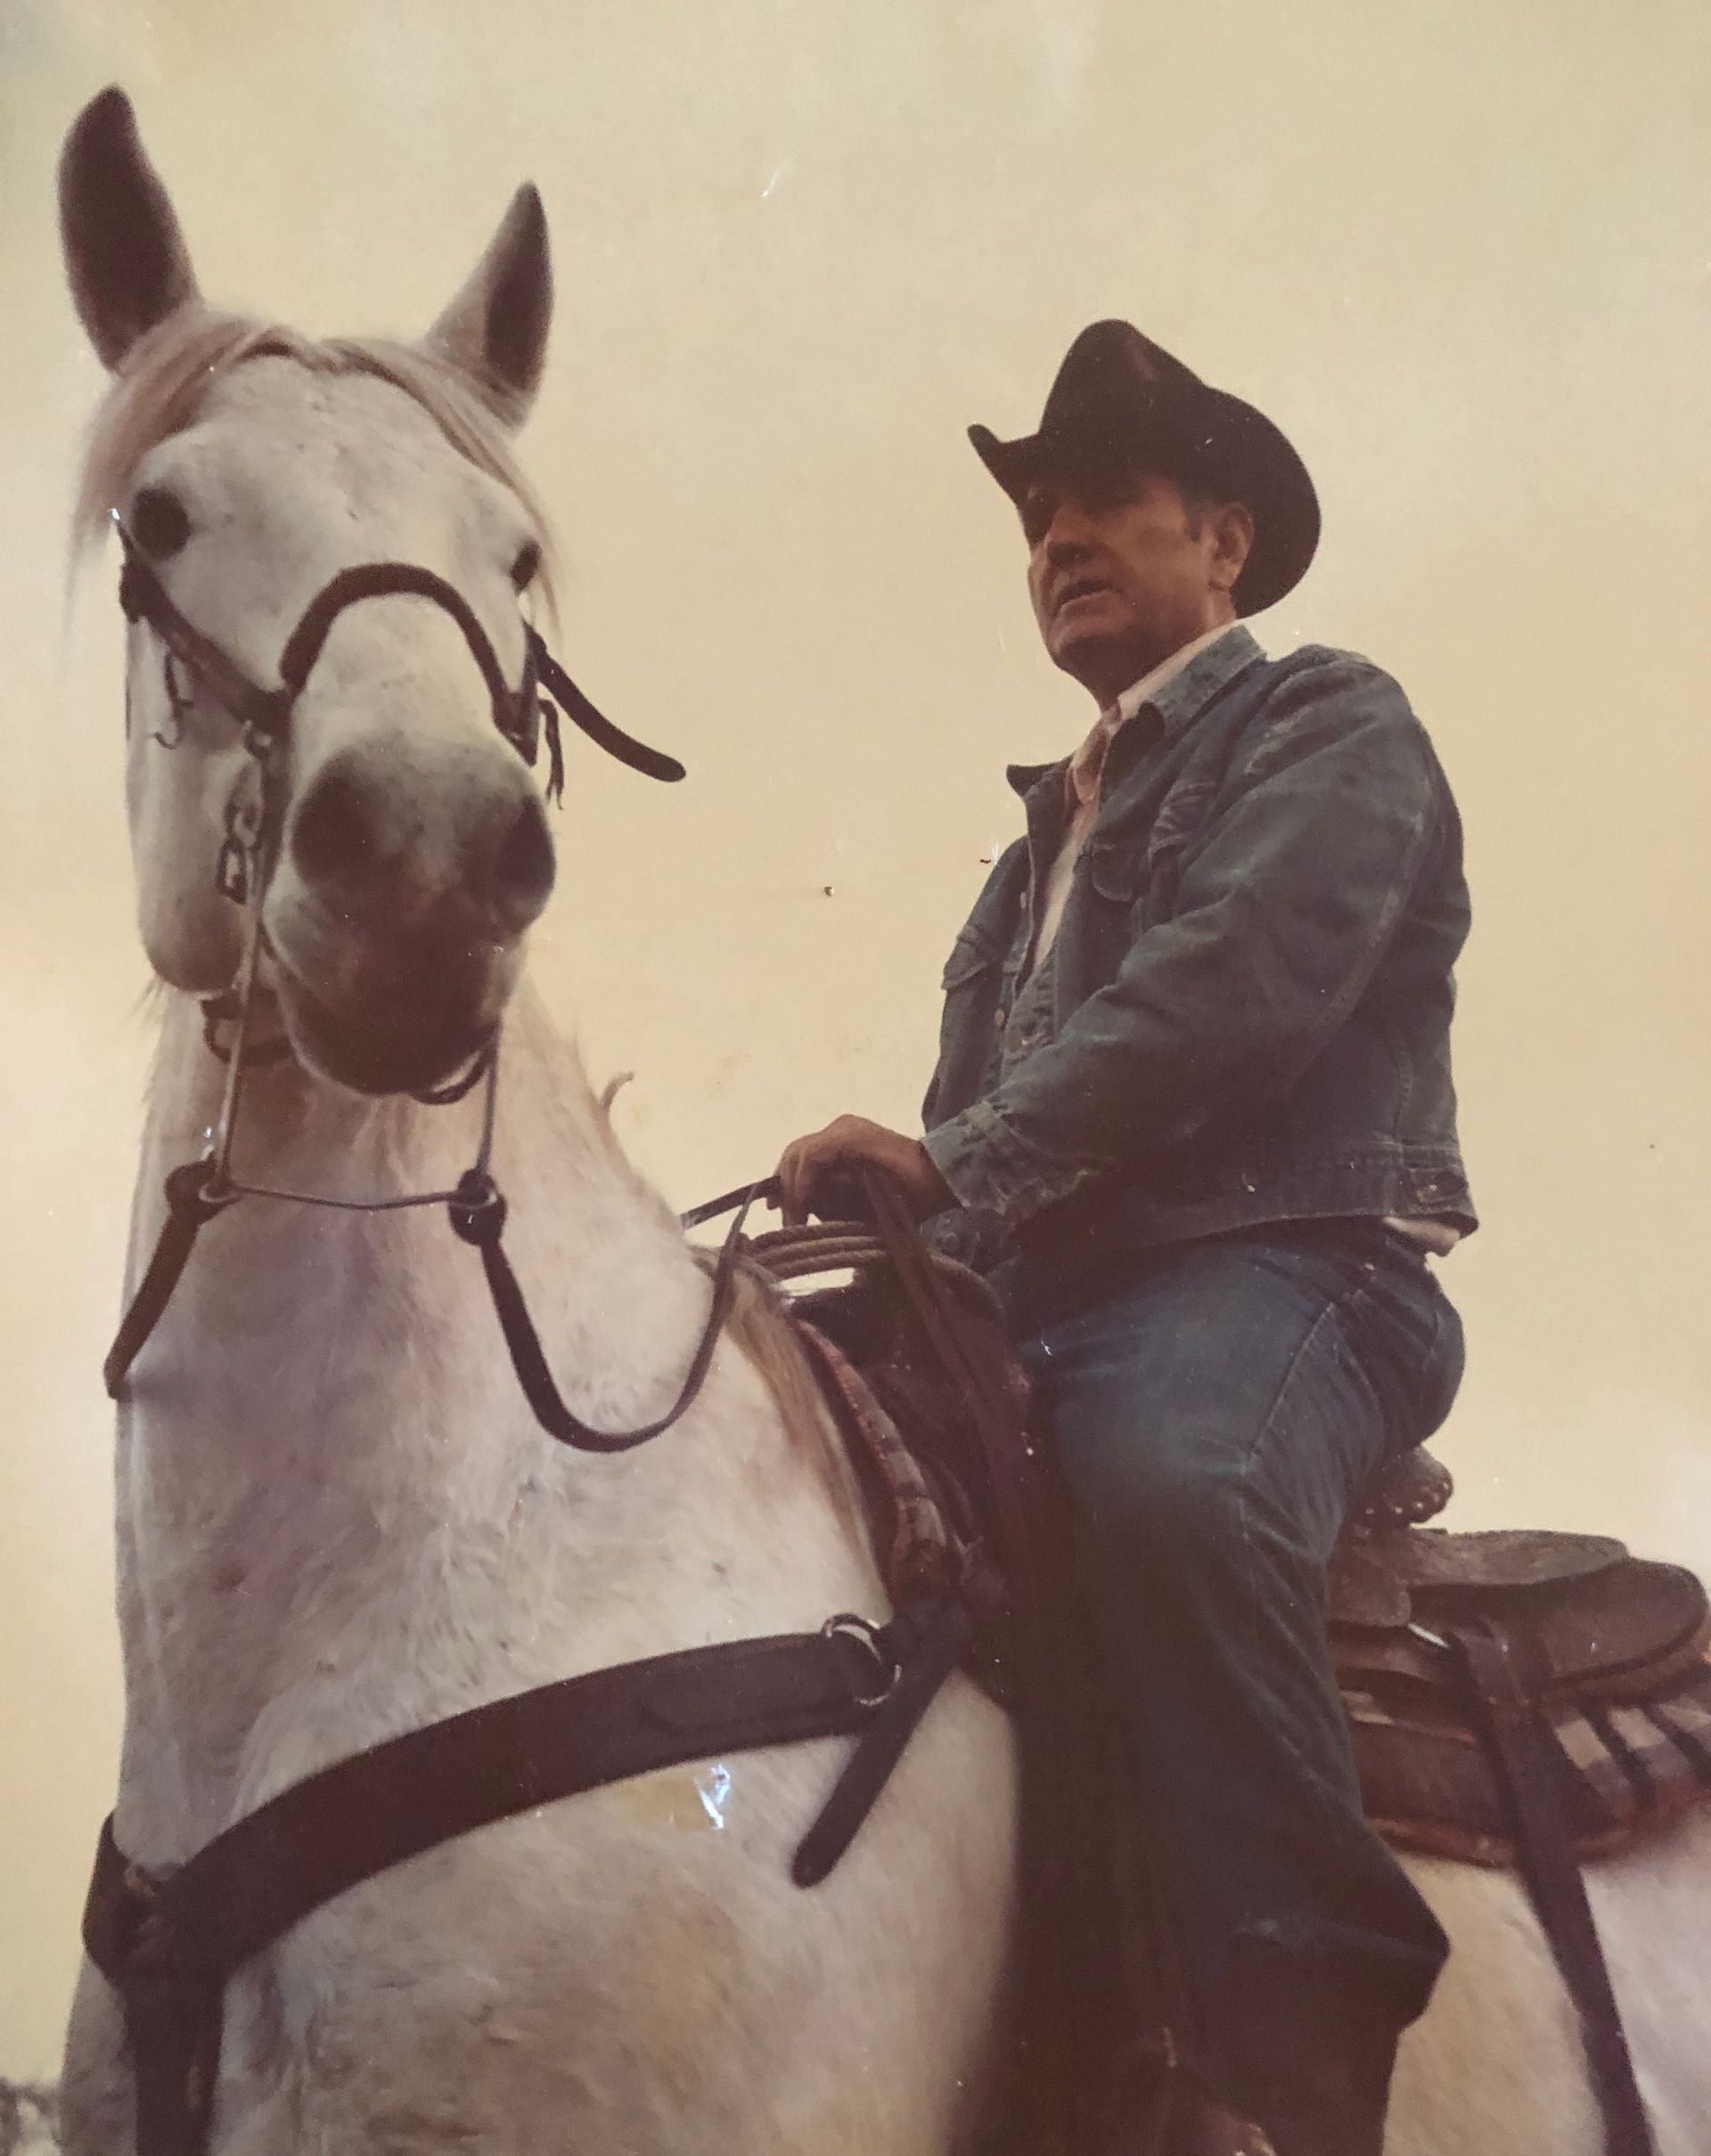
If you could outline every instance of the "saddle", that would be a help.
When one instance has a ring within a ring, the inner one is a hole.
[[[1681,1814],[1711,1788],[1711,1611],[1702,1583],[1682,1568],[1635,1558],[1614,1537],[1527,1530],[1454,1534],[1426,1526],[1450,1496],[1450,1476],[1430,1455],[1416,1455],[1391,1471],[1358,1510],[1331,1566],[1327,1592],[1330,1637],[1369,1817],[1396,1845],[1519,1870],[1579,2017],[1588,2067],[1602,2114],[1607,2156],[1651,2156],[1654,2144],[1579,1866]]]
[[[1331,1563],[1328,1601],[1331,1643],[1370,1818],[1398,1847],[1507,1867],[1519,1861],[1515,1808],[1492,1737],[1493,1716],[1526,1727],[1576,1857],[1604,1856],[1672,1819],[1707,1794],[1711,1780],[1711,1610],[1702,1584],[1683,1568],[1635,1558],[1611,1537],[1526,1529],[1453,1534],[1427,1525],[1450,1497],[1450,1475],[1429,1453],[1405,1455],[1364,1497]]]
[[[1664,1824],[1711,1792],[1711,1607],[1701,1582],[1682,1568],[1635,1558],[1614,1537],[1531,1530],[1453,1533],[1430,1525],[1453,1494],[1449,1471],[1419,1449],[1389,1464],[1357,1503],[1330,1568],[1326,1606],[1330,1642],[1369,1819],[1396,1847],[1520,1871],[1577,2011],[1610,2156],[1650,2156],[1653,2145],[1578,1865]],[[844,1417],[859,1397],[883,1433],[851,1445],[871,1491],[875,1458],[906,1456],[969,1577],[984,1578],[970,1668],[1022,1717],[1025,1789],[1045,1828],[1025,1840],[1025,1887],[1032,1871],[1036,1993],[1045,2000],[1047,2093],[1033,2107],[1047,2148],[1096,2145],[1100,2129],[1066,2089],[1100,2080],[1099,2048],[1117,2041],[1108,1984],[1149,2001],[1167,2032],[1176,1992],[1165,1922],[1144,1969],[1113,1939],[1112,1867],[1136,1860],[1119,1842],[1093,1758],[1100,1714],[1072,1617],[1063,1512],[1046,1447],[1027,1417],[1026,1386],[996,1299],[981,1277],[945,1256],[930,1256],[877,1178],[867,1192],[879,1225],[788,1230],[756,1240],[753,1255],[777,1283],[848,1267],[850,1283],[791,1295],[790,1308],[845,1365]],[[1175,2047],[1165,2033],[1153,2062],[1167,2112]],[[905,1514],[896,1468],[881,1472],[893,1525]],[[1142,1875],[1138,1900],[1150,1921],[1162,1908],[1156,1882]],[[1068,1865],[1049,1843],[1068,1830],[1082,1856]],[[969,1395],[971,1367],[986,1385],[986,1422]],[[941,1337],[920,1315],[937,1299]]]
[[[1449,1470],[1421,1447],[1388,1464],[1359,1499],[1329,1570],[1330,1638],[1371,1821],[1396,1847],[1500,1867],[1518,1864],[1516,1820],[1488,1735],[1492,1713],[1536,1718],[1557,1800],[1578,1858],[1603,1857],[1669,1821],[1711,1791],[1711,1604],[1699,1578],[1681,1567],[1635,1558],[1612,1537],[1527,1529],[1453,1533],[1431,1525],[1453,1494]],[[880,1406],[879,1422],[921,1474],[961,1550],[1001,1554],[1000,1574],[1018,1555],[993,1529],[992,1463],[970,1443],[965,1400],[912,1323],[912,1304],[875,1230],[854,1225],[780,1232],[756,1239],[754,1255],[779,1283],[848,1267],[852,1281],[792,1295],[791,1313],[833,1342]],[[978,1274],[937,1255],[931,1267],[1015,1416],[1027,1417],[1026,1388],[995,1294]],[[1012,1698],[1015,1650],[1004,1629],[1009,1583],[987,1577],[970,1667],[1003,1700]],[[1031,1568],[1054,1582],[1064,1569],[1062,1506],[1036,1431],[1033,1502],[1048,1509],[1031,1527]],[[870,1486],[876,1439],[871,1435],[854,1453]]]

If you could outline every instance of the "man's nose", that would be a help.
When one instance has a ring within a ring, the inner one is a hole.
[[[1044,551],[1052,561],[1060,561],[1085,551],[1091,540],[1091,521],[1080,504],[1066,500],[1056,506],[1042,543]]]

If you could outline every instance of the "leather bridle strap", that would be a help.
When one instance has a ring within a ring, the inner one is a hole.
[[[965,1619],[938,1607],[904,1610],[885,1627],[840,1615],[815,1633],[769,1636],[681,1651],[543,1685],[397,1737],[297,1783],[225,1831],[175,1872],[151,1874],[125,1859],[110,1819],[102,1830],[82,1928],[90,1958],[123,1996],[138,2082],[136,2156],[201,2156],[208,2145],[225,1985],[233,1972],[330,1899],[417,1855],[496,1821],[659,1768],[811,1739],[855,1734],[858,1743],[798,1858],[798,1876],[824,1877],[866,1817],[897,1756],[951,1668]]]
[[[669,783],[684,779],[686,769],[678,759],[640,742],[606,718],[585,694],[548,649],[534,627],[526,625],[526,640],[542,686],[571,722],[607,753],[643,775]],[[554,757],[558,754],[556,728],[550,736]]]
[[[337,572],[311,600],[280,653],[278,689],[264,688],[181,612],[115,510],[112,518],[123,554],[119,596],[128,620],[147,623],[174,656],[244,728],[244,746],[261,775],[253,803],[233,787],[216,881],[223,894],[249,906],[247,952],[237,984],[204,1004],[204,1037],[218,1055],[213,1028],[225,1017],[236,1025],[225,1096],[212,1158],[174,1169],[166,1180],[167,1217],[151,1258],[102,1366],[108,1395],[118,1399],[132,1365],[169,1303],[202,1226],[241,1194],[310,1203],[340,1203],[304,1192],[247,1190],[230,1177],[229,1162],[239,1086],[247,1056],[244,1037],[260,946],[263,880],[279,843],[283,819],[282,755],[293,712],[340,613],[357,603],[395,594],[424,598],[451,616],[463,637],[489,694],[495,727],[532,766],[538,755],[541,716],[544,713],[551,752],[549,793],[562,795],[563,766],[555,711],[540,695],[541,679],[571,720],[617,758],[654,778],[674,782],[685,775],[682,764],[634,741],[602,717],[553,658],[533,627],[524,624],[527,658],[521,685],[510,689],[489,635],[462,594],[433,570],[404,562],[357,564]],[[553,1437],[588,1451],[622,1451],[660,1433],[687,1412],[706,1377],[729,1305],[740,1218],[733,1227],[716,1282],[713,1308],[679,1396],[667,1414],[636,1432],[602,1432],[571,1415],[556,1391],[514,1275],[499,1244],[505,1207],[487,1170],[491,1127],[493,1046],[490,1042],[460,1078],[414,1097],[431,1106],[456,1102],[486,1075],[488,1080],[488,1115],[479,1160],[454,1191],[346,1205],[345,1209],[375,1212],[446,1200],[457,1234],[478,1246],[512,1358],[537,1418]],[[281,1053],[273,1043],[255,1061]]]
[[[780,1191],[779,1178],[774,1176],[757,1182],[740,1186],[702,1202],[680,1215],[680,1223],[686,1230],[757,1201],[771,1203],[777,1200]]]
[[[681,762],[635,740],[604,717],[555,659],[533,625],[524,624],[527,659],[523,679],[514,692],[506,682],[489,636],[462,593],[438,574],[417,564],[387,562],[355,565],[337,572],[313,598],[288,639],[279,661],[281,688],[264,688],[182,613],[119,517],[113,513],[123,557],[119,596],[127,619],[147,621],[173,654],[205,683],[218,702],[264,741],[279,742],[338,615],[356,603],[389,595],[415,595],[428,599],[451,616],[462,631],[489,692],[495,727],[532,766],[537,758],[542,687],[553,701],[545,707],[551,758],[550,793],[562,794],[563,765],[553,705],[608,754],[645,775],[671,783],[686,775]]]
[[[448,1209],[455,1234],[478,1250],[512,1366],[537,1422],[548,1435],[579,1450],[607,1455],[626,1452],[659,1436],[678,1422],[697,1398],[708,1374],[733,1296],[736,1267],[749,1201],[743,1201],[721,1247],[714,1277],[709,1309],[689,1366],[672,1406],[653,1422],[622,1433],[599,1431],[580,1419],[566,1405],[553,1379],[519,1283],[501,1242],[508,1209],[487,1176],[473,1169],[463,1178]]]
[[[115,512],[113,521],[123,554],[119,590],[120,607],[129,621],[148,623],[173,655],[208,686],[215,700],[242,724],[268,741],[279,734],[288,721],[292,697],[287,691],[263,689],[216,643],[188,620],[171,600],[159,577]]]
[[[287,641],[278,663],[282,681],[292,705],[300,695],[340,614],[364,600],[407,594],[428,599],[450,616],[462,633],[489,693],[495,729],[514,743],[532,764],[537,750],[532,737],[535,725],[533,665],[527,666],[521,686],[513,693],[505,679],[489,635],[462,594],[438,574],[417,565],[393,561],[351,566],[336,573],[311,601]]]
[[[750,1194],[739,1209],[719,1250],[708,1313],[678,1392],[667,1411],[645,1425],[622,1431],[602,1431],[574,1414],[558,1391],[521,1289],[501,1242],[509,1209],[484,1164],[468,1170],[452,1192],[374,1201],[333,1201],[303,1193],[258,1188],[220,1181],[217,1167],[200,1160],[170,1171],[165,1183],[168,1214],[151,1258],[102,1366],[108,1397],[122,1398],[128,1371],[164,1313],[204,1225],[244,1196],[375,1212],[445,1201],[454,1232],[477,1249],[514,1370],[536,1419],[547,1435],[582,1452],[608,1455],[624,1453],[664,1433],[683,1417],[701,1392],[730,1310]]]
[[[209,1192],[211,1176],[208,1163],[195,1160],[170,1171],[164,1181],[168,1216],[137,1291],[124,1314],[117,1334],[103,1363],[103,1382],[110,1399],[119,1400],[130,1366],[163,1315],[203,1226],[235,1198]]]

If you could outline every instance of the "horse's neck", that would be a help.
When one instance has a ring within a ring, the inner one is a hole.
[[[515,1643],[520,1615],[540,1627],[544,1571],[559,1635],[573,1604],[599,1632],[601,1600],[686,1505],[716,1505],[708,1447],[675,1447],[667,1475],[647,1449],[621,1462],[582,1458],[546,1441],[520,1398],[474,1253],[454,1235],[442,1207],[365,1216],[245,1198],[206,1227],[162,1323],[137,1365],[119,1433],[120,1598],[128,1698],[126,1778],[143,1813],[208,1827],[232,1803],[241,1750],[269,1703],[325,1674],[374,1669],[376,1640],[396,1690],[379,1715],[394,1727],[432,1711],[495,1689],[491,1658],[503,1649],[528,1682],[528,1642]],[[602,1427],[633,1427],[667,1406],[708,1306],[707,1284],[663,1205],[623,1162],[577,1059],[525,1000],[508,1030],[501,1069],[495,1170],[512,1205],[506,1239],[571,1406]],[[247,1080],[234,1169],[242,1180],[341,1195],[392,1196],[454,1185],[478,1142],[480,1097],[443,1110],[357,1100],[287,1067]],[[132,1283],[158,1230],[163,1174],[201,1150],[214,1118],[220,1072],[202,1046],[193,1009],[169,1013],[145,1136]],[[562,1636],[543,1640],[544,1675],[564,1675]]]

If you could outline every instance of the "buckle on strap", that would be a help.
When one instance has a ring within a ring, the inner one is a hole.
[[[912,1734],[958,1660],[970,1629],[969,1613],[958,1600],[950,1600],[905,1611],[884,1636],[905,1639],[895,1662],[880,1650],[879,1635],[858,1617],[840,1615],[829,1620],[822,1632],[830,1638],[855,1637],[889,1671],[889,1680],[864,1731],[859,1736],[823,1809],[797,1848],[790,1873],[798,1887],[817,1886],[833,1869],[865,1821]]]
[[[855,1704],[868,1709],[878,1709],[890,1697],[901,1678],[903,1665],[901,1660],[889,1651],[881,1630],[867,1619],[854,1612],[840,1612],[827,1619],[820,1627],[821,1636],[828,1640],[848,1639],[870,1657],[879,1679],[878,1688],[854,1693]]]

